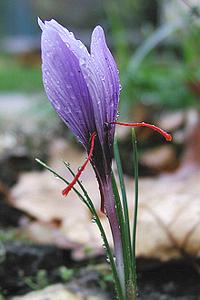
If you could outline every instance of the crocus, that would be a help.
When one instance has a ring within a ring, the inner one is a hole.
[[[91,38],[90,53],[83,43],[75,38],[73,34],[54,20],[42,22],[40,19],[39,24],[42,30],[42,41],[41,39],[43,81],[46,93],[51,103],[58,114],[75,136],[81,142],[88,154],[88,158],[80,169],[71,183],[62,193],[66,196],[77,180],[89,161],[90,161],[93,167],[98,181],[101,198],[101,210],[106,213],[109,221],[113,237],[116,263],[122,286],[124,285],[123,256],[119,226],[115,208],[115,203],[112,188],[112,173],[111,166],[112,162],[114,133],[116,124],[127,125],[127,124],[116,122],[120,90],[120,85],[117,67],[112,55],[107,46],[103,29],[98,25],[94,30]],[[149,126],[145,123],[140,124],[131,122],[130,126]],[[170,136],[165,135],[168,140]],[[158,128],[154,126],[154,131]]]
[[[107,213],[113,236],[115,253],[117,262],[118,270],[121,275],[121,281],[123,281],[123,267],[122,250],[119,227],[115,209],[115,203],[112,190],[111,173],[111,167],[115,124],[118,106],[120,87],[118,72],[116,64],[107,46],[103,30],[99,25],[94,29],[91,39],[90,54],[82,42],[76,39],[73,34],[54,20],[42,22],[40,19],[39,24],[42,30],[42,38],[41,42],[42,56],[42,65],[43,81],[46,93],[51,103],[61,118],[76,137],[80,141],[88,153],[88,160],[90,160],[95,172],[99,185],[101,197],[101,210]],[[75,182],[75,180],[72,185],[66,188],[62,193],[67,194]],[[83,170],[87,161],[82,168]]]

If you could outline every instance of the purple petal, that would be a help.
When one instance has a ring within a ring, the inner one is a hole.
[[[38,17],[38,24],[42,31],[44,29],[45,25],[42,20]]]
[[[84,78],[79,65],[79,61],[72,51],[63,41],[59,34],[53,29],[44,27],[42,35],[42,65],[44,86],[48,97],[57,112],[71,130],[82,143],[87,147],[90,135],[95,130],[95,126],[93,108],[90,95]]]
[[[104,96],[104,100],[106,103],[106,121],[111,122],[115,121],[117,112],[119,99],[120,89],[120,84],[117,67],[113,57],[110,51],[107,46],[103,29],[98,25],[94,30],[92,34],[91,47],[91,55],[94,59],[95,67],[98,71],[100,75],[101,80],[103,84]]]
[[[81,60],[81,59],[85,61],[85,60],[89,59],[89,55],[90,56],[87,49],[83,43],[75,38],[73,33],[68,31],[67,29],[54,20],[46,21],[44,23],[39,19],[38,18],[38,23],[42,30],[48,29],[52,29],[56,31],[60,36],[60,37],[63,41],[71,50],[78,59]]]
[[[104,130],[104,124],[110,122],[115,121],[117,112],[119,97],[120,90],[120,86],[117,67],[113,58],[106,44],[105,38],[103,30],[99,25],[94,30],[92,35],[91,48],[91,54],[90,59],[85,59],[85,62],[81,63],[80,65],[86,81],[92,101],[95,118],[96,127],[101,144],[103,144],[105,135]],[[114,133],[114,130],[112,130],[112,137]]]

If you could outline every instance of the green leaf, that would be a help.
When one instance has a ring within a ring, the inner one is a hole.
[[[125,268],[127,268],[126,272],[125,272],[127,275],[126,282],[128,282],[133,279],[133,270],[131,262],[133,261],[132,252],[131,237],[129,216],[127,198],[126,191],[123,174],[121,162],[118,145],[117,140],[115,140],[114,145],[114,154],[117,166],[118,175],[119,179],[123,205],[124,221],[124,235],[122,238],[124,239],[123,246],[126,250],[125,256],[126,255],[127,256],[126,261]]]
[[[129,242],[127,237],[128,233],[129,235],[131,234],[127,232],[126,222],[125,221],[121,203],[119,194],[114,174],[112,174],[112,182],[114,197],[115,197],[116,211],[120,228],[122,245],[124,264],[125,282],[126,290],[127,293],[129,289],[130,290],[131,283],[133,282],[133,270],[131,260],[131,247],[129,247]]]
[[[138,205],[138,158],[137,143],[136,136],[134,128],[132,130],[132,136],[133,152],[134,170],[135,189],[134,209],[133,231],[132,246],[133,260],[134,276],[134,280],[135,286],[136,288],[136,239],[137,223]]]

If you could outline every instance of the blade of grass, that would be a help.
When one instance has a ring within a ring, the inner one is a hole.
[[[123,204],[123,208],[125,221],[126,231],[127,244],[129,248],[131,249],[131,243],[130,230],[130,223],[129,218],[128,205],[126,191],[124,180],[122,167],[118,144],[117,140],[115,140],[114,145],[114,155],[117,167],[118,174],[119,178],[121,192]],[[131,253],[131,251],[130,249],[130,253]]]
[[[133,270],[132,265],[133,267],[131,255],[132,250],[128,243],[127,234],[130,236],[130,231],[129,233],[126,232],[127,228],[126,225],[126,221],[124,218],[119,194],[114,174],[112,174],[112,179],[114,198],[115,196],[116,209],[120,227],[122,244],[123,248],[124,266],[125,277],[126,295],[127,299],[135,300],[134,296],[133,298],[134,292],[133,281],[134,277]]]
[[[177,20],[173,22],[164,24],[154,31],[151,36],[146,39],[137,49],[131,58],[130,59],[127,74],[129,77],[132,73],[133,75],[139,67],[141,63],[147,55],[151,50],[156,48],[156,46],[168,37],[168,36],[186,25],[185,23],[186,22],[181,19],[182,20]]]
[[[121,236],[122,245],[123,253],[125,278],[125,282],[127,282],[128,278],[128,268],[127,270],[128,262],[128,256],[125,237],[126,236],[125,231],[125,222],[122,207],[120,198],[118,190],[117,185],[114,174],[112,172],[112,187],[115,201],[116,209],[117,216],[119,224]]]
[[[136,272],[136,239],[137,223],[138,205],[138,156],[137,145],[137,141],[135,131],[136,130],[132,129],[132,136],[133,152],[134,170],[135,191],[134,208],[134,213],[133,228],[132,245],[133,261],[134,275],[134,279],[135,289],[136,287],[136,279],[137,281]]]
[[[128,271],[127,269],[128,275],[127,282],[132,282],[134,277],[133,263],[129,263],[133,261],[132,250],[131,240],[130,223],[129,218],[128,205],[126,191],[123,174],[120,156],[118,144],[116,139],[115,141],[114,144],[114,154],[117,166],[117,168],[119,179],[121,192],[123,204],[123,208],[125,221],[125,247],[127,250],[127,265]]]

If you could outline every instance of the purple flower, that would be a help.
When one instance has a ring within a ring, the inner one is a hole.
[[[95,171],[99,184],[102,200],[101,208],[104,209],[104,198],[106,202],[103,187],[104,183],[111,174],[111,166],[113,143],[115,125],[110,123],[116,121],[120,88],[117,66],[108,48],[106,43],[103,29],[99,25],[94,29],[91,40],[90,53],[82,42],[76,39],[73,34],[54,20],[42,22],[40,19],[39,24],[42,30],[42,40],[41,44],[42,50],[42,61],[43,81],[46,93],[51,103],[59,115],[76,137],[83,145],[89,154],[90,148],[90,139],[93,133],[96,132],[95,144],[91,162]]]
[[[101,196],[101,210],[107,214],[111,228],[113,237],[117,268],[120,275],[120,279],[122,284],[124,283],[124,274],[123,257],[120,232],[118,221],[115,208],[115,202],[112,189],[111,169],[115,124],[119,100],[120,86],[117,67],[106,43],[103,29],[99,25],[94,29],[91,40],[90,53],[81,41],[75,39],[74,35],[54,20],[42,22],[40,19],[39,24],[42,30],[42,38],[41,42],[42,54],[42,65],[43,81],[46,93],[51,103],[59,115],[76,137],[84,146],[88,154],[88,158],[71,183],[63,192],[67,194],[77,180],[89,160],[90,160],[94,169],[99,185]]]

